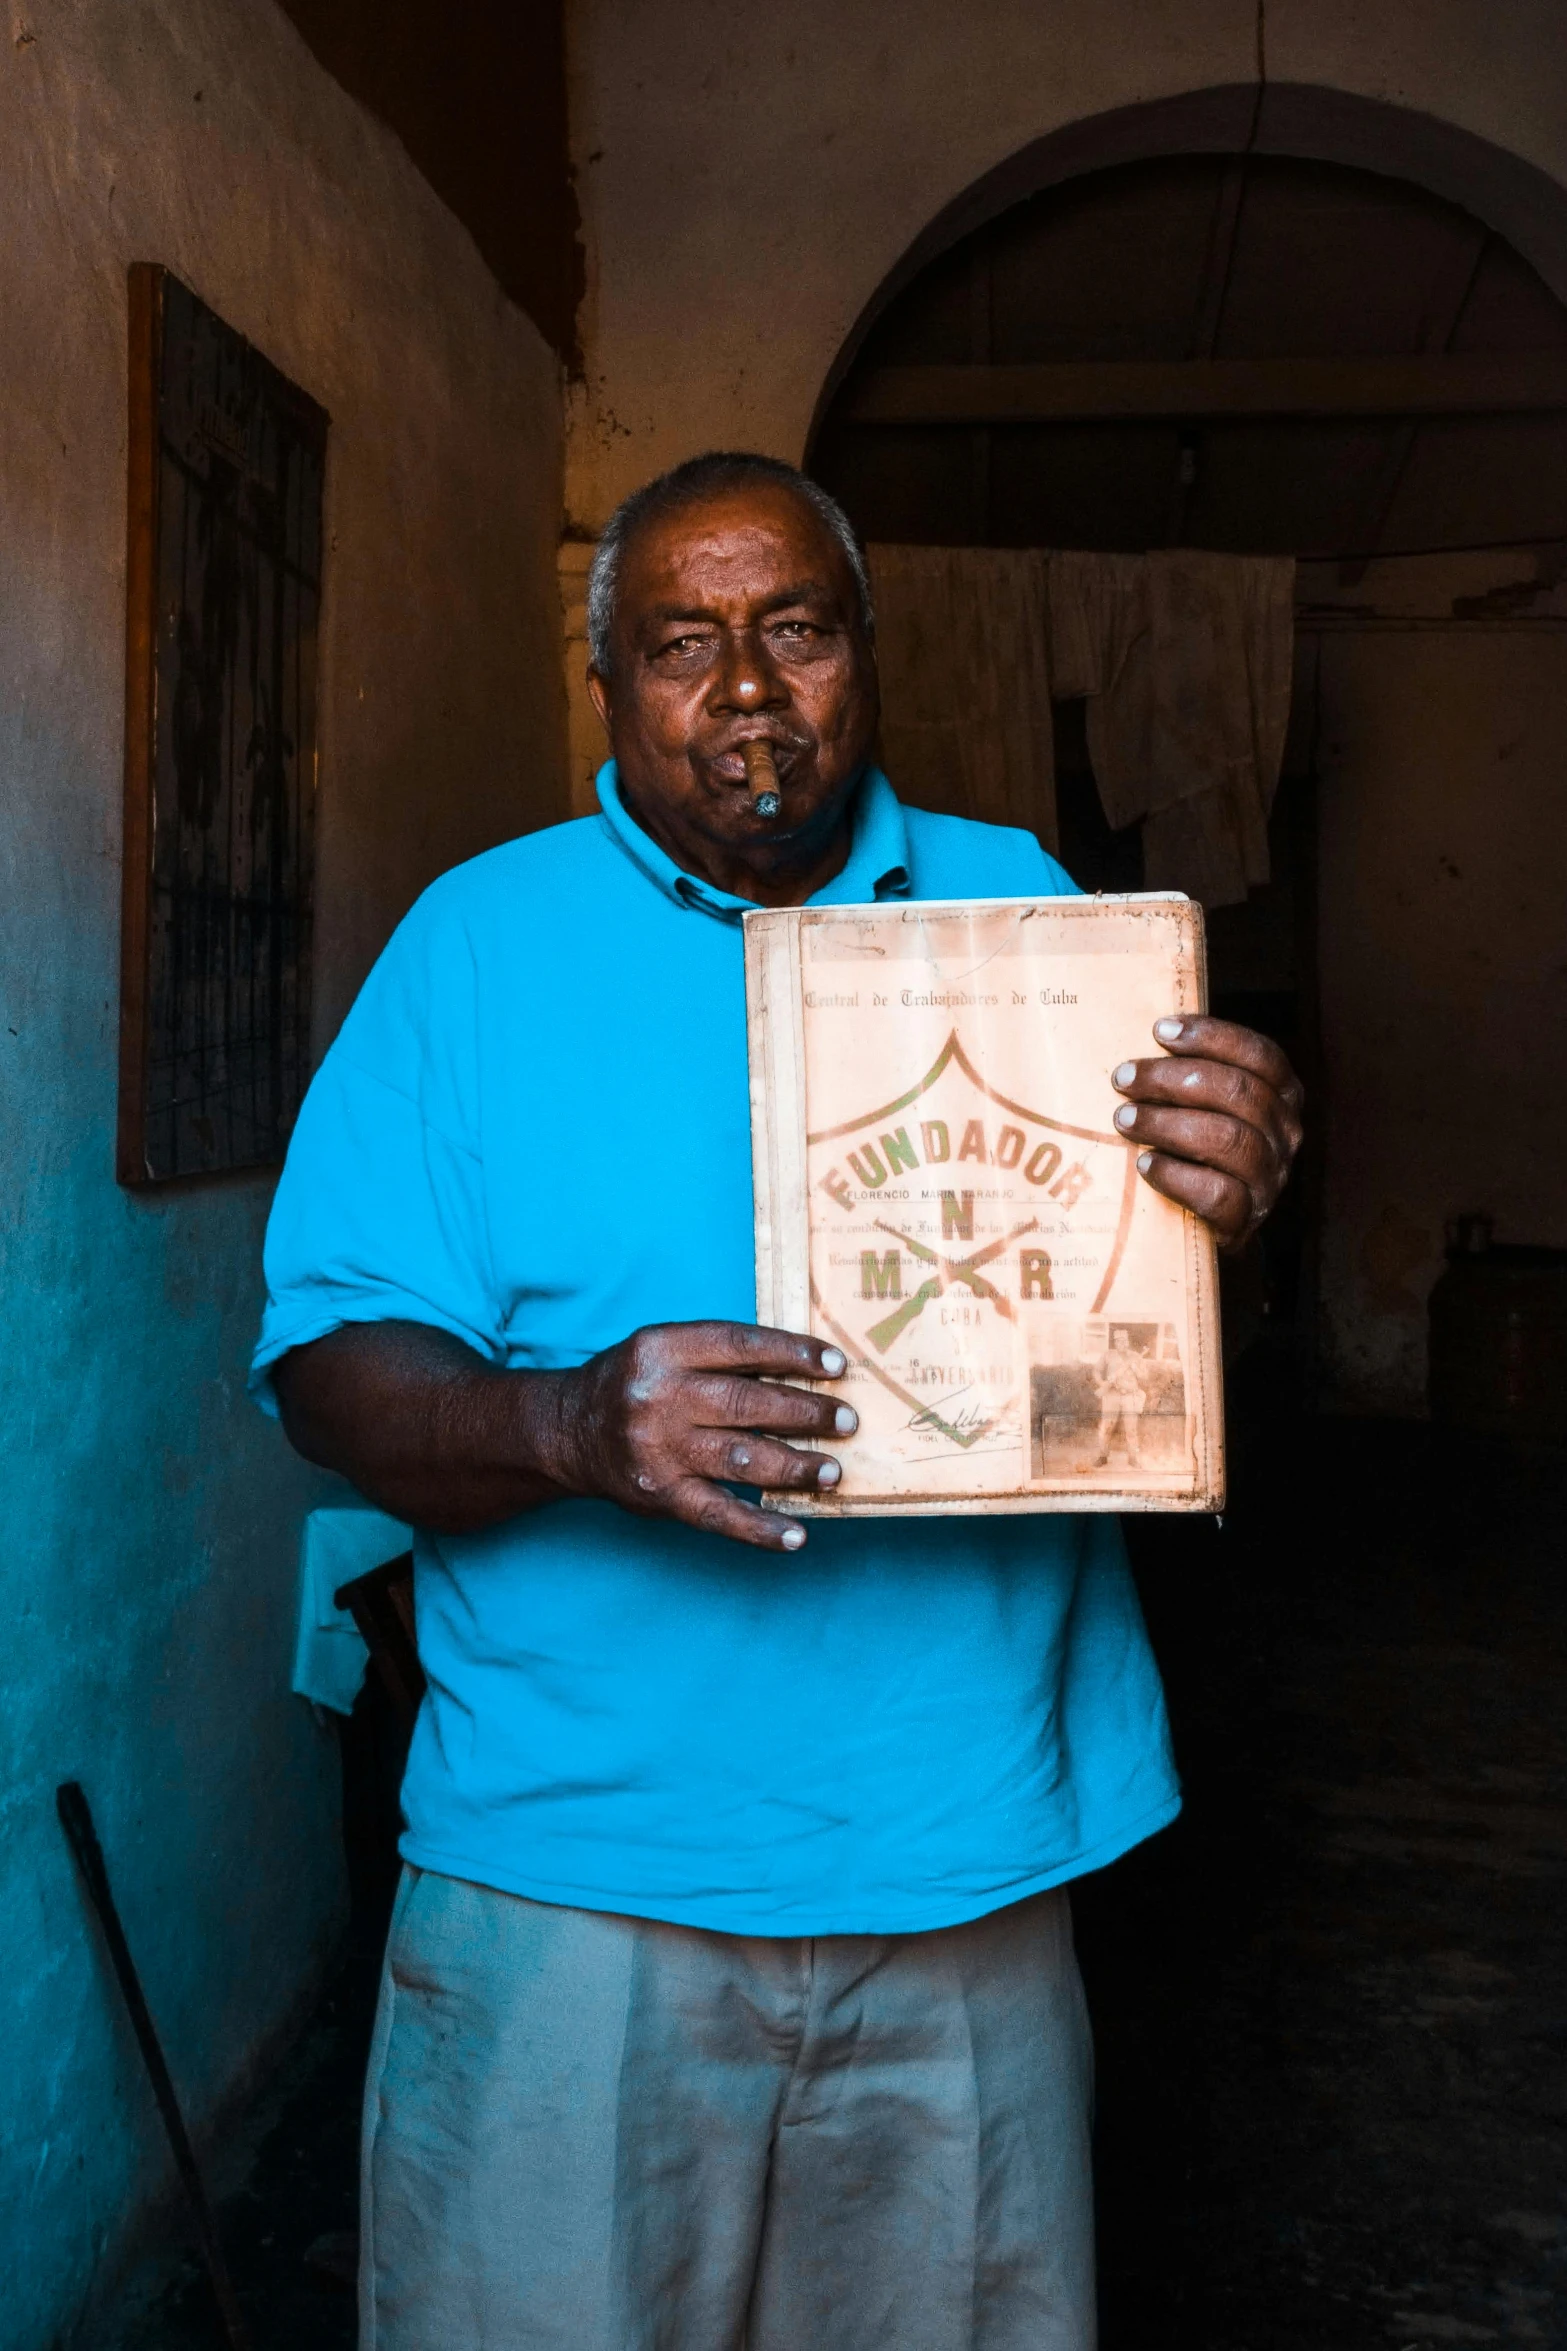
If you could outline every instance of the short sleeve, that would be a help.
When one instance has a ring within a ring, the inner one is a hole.
[[[390,942],[312,1083],[297,1122],[269,1220],[264,1256],[267,1302],[249,1384],[265,1410],[277,1411],[270,1370],[283,1355],[348,1323],[407,1319],[447,1331],[493,1361],[502,1357],[478,1135],[475,963],[463,925],[439,904],[437,884]]]

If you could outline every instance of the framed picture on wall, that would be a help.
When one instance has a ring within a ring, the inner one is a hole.
[[[128,576],[121,1030],[117,1178],[131,1187],[269,1166],[280,1161],[309,1076],[317,652],[322,570],[322,498],[328,419],[323,409],[164,268],[139,263],[130,272]]]

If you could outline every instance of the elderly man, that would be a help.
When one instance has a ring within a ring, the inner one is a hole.
[[[597,817],[518,840],[444,877],[401,925],[330,1051],[302,1113],[268,1233],[269,1308],[256,1366],[298,1448],[416,1527],[419,1642],[429,1681],[403,1792],[408,1832],[366,2097],[363,2299],[365,2351],[738,2351],[1065,2351],[1093,2340],[1089,2048],[1064,1886],[1170,1821],[1178,1803],[1159,1689],[1113,1520],[1053,1516],[817,1524],[764,1514],[751,1492],[831,1486],[856,1417],[833,1393],[844,1358],[809,1334],[755,1328],[741,921],[746,906],[1070,891],[1032,836],[904,809],[869,758],[879,709],[864,559],[840,510],[787,465],[722,455],[686,464],[628,500],[600,542],[590,590],[591,690],[611,740]],[[1275,1200],[1298,1139],[1298,1088],[1273,1045],[1218,1020],[1161,1021],[1158,1052],[1115,1073],[1145,1179],[1239,1242]],[[782,807],[769,819],[747,793],[743,746],[761,736],[776,755]]]

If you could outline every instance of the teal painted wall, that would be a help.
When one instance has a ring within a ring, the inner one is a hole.
[[[78,1776],[89,1793],[175,2075],[199,2131],[242,2091],[314,1989],[342,1916],[335,1743],[288,1689],[298,1523],[318,1484],[243,1396],[270,1184],[252,1179],[133,1199],[114,1185],[124,565],[125,267],[163,260],[330,409],[319,872],[318,1043],[329,1037],[377,946],[423,882],[457,859],[560,812],[564,767],[554,548],[560,519],[560,402],[557,364],[399,149],[321,70],[269,0],[74,0],[0,43],[0,1121],[0,1455],[5,1471],[0,1581],[0,1918],[6,1924],[0,2112],[0,2348],[33,2351],[85,2340],[169,2187],[160,2128],[52,1809],[56,1783]]]

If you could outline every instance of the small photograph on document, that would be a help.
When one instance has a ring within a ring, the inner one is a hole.
[[[1032,1477],[1037,1480],[1081,1477],[1098,1481],[1189,1473],[1186,1385],[1174,1324],[1118,1318],[1089,1318],[1079,1326],[1075,1360],[1033,1365],[1031,1376]]]

